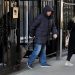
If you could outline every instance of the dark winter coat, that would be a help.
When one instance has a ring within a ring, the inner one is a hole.
[[[68,29],[70,32],[70,36],[69,40],[68,51],[71,51],[69,52],[74,54],[75,52],[75,17],[71,19],[68,24]]]
[[[53,30],[54,34],[57,34],[57,29],[54,22],[53,15],[54,12],[52,8],[48,6],[47,6],[45,7],[44,8],[42,14],[41,14],[35,19],[33,24],[31,25],[30,30],[30,36],[33,36],[31,37],[35,36],[35,41],[34,39],[35,43],[43,44],[47,44],[45,43],[47,42],[50,35],[51,28]],[[47,14],[46,16],[47,11],[52,11],[52,15],[48,17]]]

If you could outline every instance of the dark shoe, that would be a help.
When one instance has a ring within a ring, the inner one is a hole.
[[[27,67],[30,69],[32,69],[32,65],[29,65],[27,61]]]
[[[50,67],[52,65],[46,64],[42,64],[41,67]]]

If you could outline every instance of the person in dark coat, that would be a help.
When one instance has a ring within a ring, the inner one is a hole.
[[[73,66],[72,62],[71,64],[70,62],[72,55],[75,54],[75,16],[69,21],[68,26],[68,28],[70,35],[68,47],[68,51],[67,60],[65,64],[65,66]]]
[[[56,40],[57,36],[57,29],[55,25],[53,17],[54,11],[51,7],[47,5],[47,6],[44,7],[42,12],[39,16],[38,15],[34,21],[34,23],[30,26],[30,30],[29,33],[31,37],[34,37],[34,42],[35,44],[34,49],[32,53],[29,57],[27,64],[28,68],[32,69],[32,64],[35,59],[36,59],[40,52],[40,59],[41,67],[49,67],[49,66],[46,61],[46,44],[50,36],[50,32],[52,28],[53,32],[54,35],[53,36]]]

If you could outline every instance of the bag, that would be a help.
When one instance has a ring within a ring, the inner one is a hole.
[[[69,42],[70,34],[68,34],[65,39],[65,47],[68,47]]]

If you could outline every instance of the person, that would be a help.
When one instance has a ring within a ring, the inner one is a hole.
[[[46,5],[43,9],[42,13],[36,17],[36,18],[33,23],[30,27],[29,35],[32,37],[34,37],[34,49],[30,56],[29,57],[28,62],[27,60],[27,65],[29,69],[30,69],[34,68],[32,66],[32,64],[39,54],[40,52],[40,59],[41,67],[47,67],[51,66],[47,64],[46,59],[46,44],[50,35],[50,31],[52,28],[53,32],[53,36],[56,40],[57,36],[57,29],[54,22],[53,16],[54,12],[53,8],[49,7],[51,6]]]
[[[69,21],[68,25],[67,29],[68,27],[68,31],[70,34],[68,46],[68,52],[67,59],[65,60],[67,60],[65,64],[65,66],[73,66],[73,65],[70,61],[72,56],[75,52],[75,16]]]

